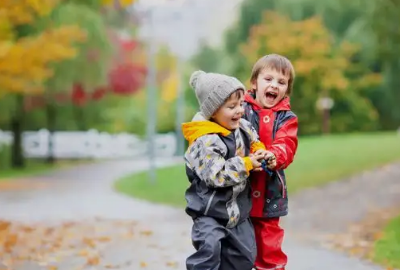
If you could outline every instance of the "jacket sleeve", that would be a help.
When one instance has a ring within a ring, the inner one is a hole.
[[[188,166],[195,171],[199,178],[204,181],[208,186],[215,187],[226,187],[235,185],[247,180],[250,170],[253,169],[251,161],[248,157],[243,158],[238,156],[225,160],[225,156],[227,152],[226,146],[218,136],[219,135],[211,134],[210,135],[206,135],[199,138],[191,145],[185,155],[185,158]]]
[[[256,151],[261,149],[266,150],[265,144],[261,142],[258,137],[257,131],[252,127],[251,128],[251,138],[252,138],[250,146],[250,152],[252,153],[256,152]]]
[[[241,125],[249,135],[250,139],[250,153],[253,153],[260,149],[266,150],[266,148],[264,144],[259,140],[259,136],[257,132],[251,124],[251,123],[244,119],[241,119]]]
[[[298,139],[297,135],[298,131],[298,117],[293,117],[285,122],[277,131],[274,139],[271,146],[268,147],[268,150],[275,154],[277,160],[277,164],[276,169],[285,169],[293,162],[295,154],[297,150],[298,144]]]

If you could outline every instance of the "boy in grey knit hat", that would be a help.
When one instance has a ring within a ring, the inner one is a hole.
[[[190,143],[185,155],[186,171],[190,185],[185,194],[187,204],[186,213],[193,218],[192,243],[196,251],[186,259],[187,270],[237,270],[251,270],[254,264],[256,253],[256,247],[253,227],[249,219],[249,214],[251,207],[251,200],[249,174],[251,170],[260,170],[261,165],[260,160],[264,158],[266,153],[264,145],[259,141],[257,133],[252,127],[250,123],[242,118],[244,111],[242,106],[245,86],[237,79],[226,75],[196,71],[191,75],[190,84],[194,90],[200,106],[200,112],[195,115],[192,121],[182,125],[182,129],[185,139]]]

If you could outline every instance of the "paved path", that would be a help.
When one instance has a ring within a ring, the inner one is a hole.
[[[341,233],[347,230],[350,225],[361,221],[371,213],[378,211],[384,211],[394,206],[400,206],[400,163],[396,163],[385,166],[381,168],[369,171],[342,181],[333,182],[322,187],[309,189],[290,197],[290,214],[286,220],[286,224],[289,229],[305,236],[312,232],[314,236],[314,240],[319,240],[325,236]]]
[[[185,269],[184,264],[185,257],[192,252],[190,233],[191,222],[181,209],[158,205],[126,197],[115,192],[111,186],[114,180],[121,176],[147,167],[147,161],[115,161],[98,164],[85,165],[71,169],[66,169],[43,176],[27,180],[29,189],[0,191],[0,219],[12,221],[12,225],[0,222],[0,240],[9,243],[3,247],[9,251],[0,255],[0,262],[6,265],[13,265],[10,269],[20,270],[53,269],[133,269]],[[313,190],[293,197],[291,215],[286,219],[285,226],[288,230],[285,246],[290,258],[288,270],[315,270],[319,269],[330,270],[374,270],[379,268],[335,252],[326,250],[312,242],[299,240],[298,232],[307,233],[318,230],[324,233],[330,230],[322,230],[316,225],[326,223],[307,218],[309,212],[323,220],[329,215],[328,222],[336,218],[336,212],[349,211],[348,205],[337,200],[346,188],[346,184],[328,188],[336,192],[326,197]],[[322,212],[318,205],[311,207],[306,201],[319,196],[333,200],[323,207],[332,207],[332,210]],[[3,239],[1,233],[3,228],[19,236]],[[376,181],[382,182],[384,191],[387,173],[378,174]],[[157,165],[162,166],[176,163],[177,160],[159,160]],[[395,165],[393,177],[400,178],[400,165]],[[357,216],[358,208],[352,204],[354,210],[350,216]]]

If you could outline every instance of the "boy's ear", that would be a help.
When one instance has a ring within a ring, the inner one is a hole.
[[[256,88],[257,90],[257,85],[256,81],[251,81],[250,83],[252,91],[255,92]]]

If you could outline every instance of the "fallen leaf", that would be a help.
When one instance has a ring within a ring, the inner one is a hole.
[[[8,230],[10,228],[11,224],[10,222],[4,221],[0,221],[0,231]]]
[[[177,268],[179,264],[177,263],[179,262],[168,262],[165,264],[169,267]]]
[[[93,239],[90,239],[85,237],[85,238],[82,239],[82,242],[92,248],[95,248],[96,246],[96,245]]]
[[[149,236],[153,234],[153,231],[149,230],[144,230],[139,233],[142,235]]]
[[[89,251],[85,250],[80,250],[78,253],[79,256],[85,257],[89,256],[90,252],[89,254]]]
[[[382,237],[382,230],[390,218],[398,215],[398,207],[383,210],[382,209],[370,210],[363,220],[349,226],[346,232],[325,237],[326,241],[324,245],[337,250],[346,252],[351,256],[356,256],[364,259],[371,260],[371,256],[373,253],[374,242]]]
[[[96,239],[97,241],[102,242],[107,242],[111,241],[111,238],[110,237],[102,236],[104,237],[100,237]]]
[[[98,265],[100,262],[100,258],[97,256],[93,256],[95,257],[91,257],[87,259],[87,265]]]

